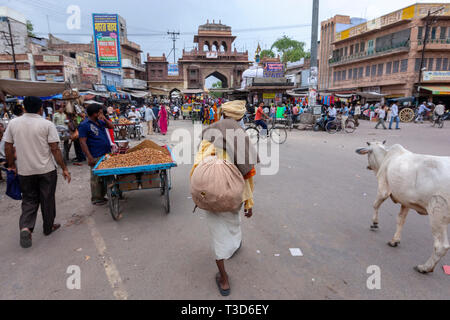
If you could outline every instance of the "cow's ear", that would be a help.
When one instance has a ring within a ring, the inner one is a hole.
[[[369,153],[369,149],[365,148],[359,148],[361,149],[357,149],[356,152],[357,154],[361,155],[365,155]]]

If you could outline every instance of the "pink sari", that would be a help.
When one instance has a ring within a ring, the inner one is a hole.
[[[160,121],[159,119],[159,124],[161,132],[164,136],[167,132],[167,121],[168,115],[165,106],[162,106],[159,113]]]

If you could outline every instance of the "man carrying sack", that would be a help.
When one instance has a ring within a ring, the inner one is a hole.
[[[230,285],[228,276],[225,270],[224,261],[230,259],[240,248],[242,243],[241,222],[239,212],[244,204],[245,217],[252,218],[254,203],[253,199],[254,183],[253,178],[256,174],[255,165],[259,162],[256,149],[251,144],[248,136],[239,124],[246,112],[245,101],[233,101],[222,105],[223,120],[213,124],[203,131],[203,138],[191,172],[191,191],[195,204],[200,208],[206,211],[207,223],[209,228],[216,257],[216,262],[219,272],[216,276],[216,283],[222,296],[230,296]]]

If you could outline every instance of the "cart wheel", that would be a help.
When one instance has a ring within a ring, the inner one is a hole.
[[[116,184],[112,181],[110,181],[111,184],[107,186],[108,204],[109,202],[110,211],[112,216],[115,221],[119,221],[122,217],[122,215],[120,212],[119,200],[120,198],[120,193]]]
[[[165,170],[161,172],[161,194],[163,197],[163,204],[166,214],[170,214],[170,193],[169,178],[166,170]]]

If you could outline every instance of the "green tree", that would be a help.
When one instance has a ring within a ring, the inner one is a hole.
[[[210,96],[214,97],[215,98],[220,98],[224,95],[223,94],[222,92],[217,92],[213,90],[216,89],[221,89],[222,87],[222,81],[218,81],[212,84],[212,86],[210,90]]]
[[[293,62],[297,61],[303,58],[310,58],[310,52],[305,51],[306,43],[302,42],[292,39],[288,36],[284,36],[273,43],[271,50],[276,49],[279,54],[280,54],[282,63]]]
[[[271,50],[262,50],[260,54],[260,59],[263,60],[265,58],[275,58],[275,53]]]
[[[29,20],[27,20],[26,25],[28,33],[28,36],[31,37],[35,37],[35,34],[33,33],[34,27],[31,21]]]

